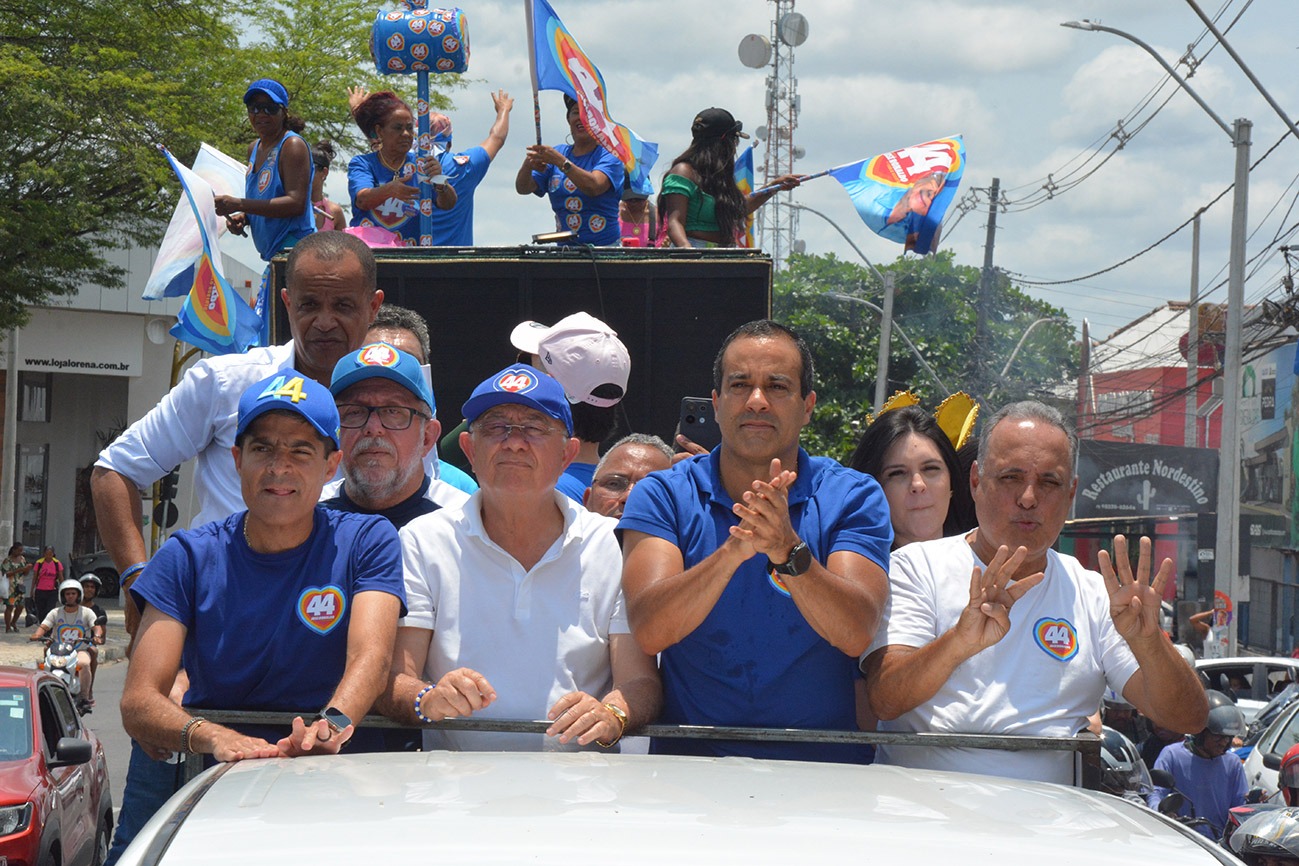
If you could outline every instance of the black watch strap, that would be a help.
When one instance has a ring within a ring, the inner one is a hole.
[[[786,562],[777,565],[768,560],[768,572],[785,576],[797,576],[806,572],[811,567],[812,559],[810,550],[805,542],[801,541],[790,550]]]

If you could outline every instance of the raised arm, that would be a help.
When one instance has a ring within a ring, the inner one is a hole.
[[[1172,643],[1158,626],[1163,587],[1174,572],[1172,560],[1164,559],[1155,575],[1151,579],[1151,541],[1144,536],[1140,540],[1137,572],[1133,574],[1128,554],[1128,544],[1124,535],[1114,537],[1114,558],[1102,549],[1098,555],[1100,570],[1110,594],[1111,617],[1115,627],[1135,656],[1139,667],[1124,686],[1123,697],[1158,726],[1181,733],[1196,733],[1203,729],[1208,711],[1207,699],[1194,671],[1173,648]]]
[[[954,626],[922,647],[892,644],[876,649],[865,661],[867,690],[871,707],[879,719],[891,720],[932,699],[961,663],[1001,640],[1010,628],[1009,612],[1015,601],[1044,578],[1042,572],[1011,582],[1012,577],[1028,553],[1022,546],[1012,554],[1003,545],[985,570],[974,567],[971,578],[969,602]]]
[[[480,145],[487,153],[490,159],[494,159],[504,145],[509,131],[509,118],[514,102],[507,92],[502,89],[490,95],[496,110],[496,117],[485,140]]]

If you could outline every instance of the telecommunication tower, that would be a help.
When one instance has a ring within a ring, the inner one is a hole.
[[[795,172],[794,162],[805,155],[804,149],[795,145],[795,133],[800,105],[794,68],[794,49],[806,40],[809,30],[808,18],[794,11],[795,0],[769,0],[776,8],[768,36],[749,34],[739,44],[739,57],[743,65],[757,69],[770,68],[765,85],[766,124],[754,130],[754,138],[765,145],[755,183],[760,186],[764,180]],[[781,269],[790,252],[801,252],[805,245],[796,238],[798,227],[798,212],[792,205],[792,193],[779,193],[757,212],[757,233],[762,247],[770,252],[776,269]]]

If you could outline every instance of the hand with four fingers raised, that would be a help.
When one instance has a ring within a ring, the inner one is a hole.
[[[970,599],[953,629],[954,635],[967,649],[970,656],[999,642],[1010,629],[1009,613],[1015,602],[1045,578],[1042,571],[1017,580],[1012,578],[1027,556],[1027,549],[1019,546],[1013,553],[1003,544],[985,568],[973,567],[970,585]]]
[[[1110,613],[1117,631],[1128,642],[1150,638],[1160,633],[1159,618],[1164,585],[1173,574],[1174,565],[1171,559],[1164,558],[1155,576],[1151,578],[1151,561],[1152,551],[1150,539],[1144,536],[1140,540],[1136,575],[1132,572],[1127,539],[1122,535],[1115,535],[1113,556],[1102,549],[1098,554],[1098,563],[1110,597]]]

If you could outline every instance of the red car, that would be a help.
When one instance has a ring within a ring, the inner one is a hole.
[[[96,735],[82,724],[68,689],[55,677],[39,670],[0,666],[0,864],[7,866],[84,866],[98,866],[106,857],[113,824],[112,803],[104,751]]]

